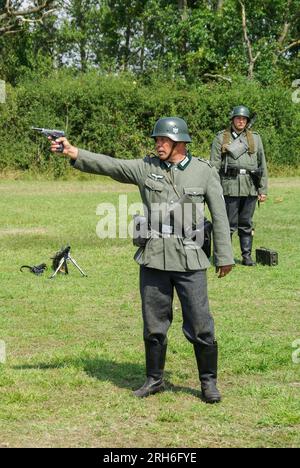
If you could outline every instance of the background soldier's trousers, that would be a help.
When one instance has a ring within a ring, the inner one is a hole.
[[[238,230],[238,235],[242,237],[252,235],[253,222],[252,221],[256,205],[257,198],[256,196],[240,197],[225,196],[226,209],[229,222],[230,226],[230,230],[231,234]]]

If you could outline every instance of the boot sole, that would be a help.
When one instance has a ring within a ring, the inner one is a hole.
[[[221,402],[221,398],[217,399],[206,399],[202,397],[202,401],[208,404],[216,404]]]
[[[221,400],[222,399],[221,396],[217,396],[209,398],[205,397],[202,391],[201,396],[201,400],[206,403],[208,404],[212,404],[219,403]]]

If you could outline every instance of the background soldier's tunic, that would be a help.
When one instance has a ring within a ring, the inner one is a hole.
[[[246,152],[236,160],[231,157],[229,153],[225,153],[222,157],[222,148],[225,130],[223,130],[217,134],[212,144],[210,160],[211,164],[220,172],[221,182],[223,189],[224,196],[257,196],[257,192],[249,174],[242,175],[232,178],[222,174],[221,168],[224,167],[226,156],[228,159],[228,169],[233,168],[251,170],[261,168],[263,171],[262,177],[258,194],[267,194],[267,168],[263,145],[260,136],[257,132],[253,131],[252,132],[255,150],[253,154]],[[243,132],[240,136],[241,140],[247,144],[246,132]],[[229,141],[233,141],[233,136]]]
[[[210,162],[219,172],[224,195],[226,203],[227,212],[230,225],[231,233],[238,230],[240,236],[246,235],[250,237],[253,227],[252,219],[254,212],[258,194],[267,194],[267,169],[265,156],[263,146],[260,135],[254,131],[252,132],[254,143],[254,153],[246,152],[235,160],[229,153],[222,153],[225,129],[217,134],[212,144],[211,151]],[[230,170],[239,170],[244,169],[248,172],[259,168],[262,168],[262,176],[259,189],[257,191],[249,174],[239,174],[236,176],[230,176]],[[239,137],[247,144],[246,132],[244,131]],[[228,175],[225,174],[224,168],[227,161],[227,167]],[[231,134],[230,143],[235,139]]]

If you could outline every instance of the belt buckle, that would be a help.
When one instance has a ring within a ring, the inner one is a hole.
[[[246,175],[247,174],[247,170],[245,169],[240,169],[239,173],[240,171],[240,175]]]

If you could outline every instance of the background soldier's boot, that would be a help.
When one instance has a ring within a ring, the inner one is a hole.
[[[242,264],[246,266],[254,266],[256,265],[251,256],[252,248],[252,244],[253,238],[250,234],[250,236],[240,236],[240,243],[242,255]]]
[[[194,344],[194,349],[199,373],[199,377],[201,384],[202,395],[202,399],[207,403],[216,403],[221,400],[221,396],[216,386],[217,380],[217,367],[218,351],[217,342],[211,345]]]
[[[136,397],[142,398],[163,391],[165,387],[163,379],[163,375],[165,363],[167,345],[162,345],[159,343],[145,342],[146,368],[146,372],[147,378],[143,386],[137,390],[133,392]]]

